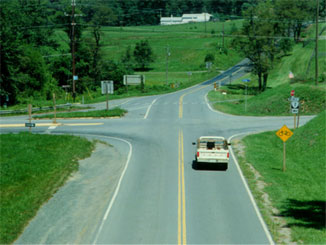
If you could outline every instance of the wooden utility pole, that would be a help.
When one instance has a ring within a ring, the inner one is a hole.
[[[222,40],[223,46],[224,49],[224,21],[223,19],[222,30],[222,39],[223,41]]]
[[[315,82],[317,87],[318,83],[318,39],[319,35],[318,30],[319,8],[319,0],[317,0],[316,13],[316,43],[315,48],[316,46],[315,53],[315,64],[316,62],[315,67],[316,67],[315,74]]]
[[[75,65],[75,24],[76,26],[75,19],[75,7],[76,5],[75,0],[72,0],[72,24],[71,22],[72,28],[72,61],[73,79],[73,102],[75,102],[76,94],[76,87],[75,80],[76,76]]]

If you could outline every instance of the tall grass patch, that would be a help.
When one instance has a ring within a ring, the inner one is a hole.
[[[266,132],[261,134],[251,135],[243,139],[246,160],[262,175],[262,179],[267,185],[264,189],[270,197],[274,206],[280,211],[279,215],[285,218],[288,227],[290,227],[292,232],[292,239],[297,242],[308,244],[326,244],[326,238],[325,214],[326,202],[326,164],[325,160],[326,152],[326,110],[304,126],[295,130],[293,135],[286,143],[286,171],[282,172],[283,158],[283,142],[276,136],[275,132]]]
[[[24,133],[17,134],[0,134],[0,171],[1,175],[0,182],[0,244],[8,244],[13,242],[23,230],[28,223],[36,214],[41,205],[48,201],[51,197],[64,183],[71,174],[78,169],[78,159],[89,157],[94,147],[93,143],[83,138],[65,135],[61,136],[51,135],[43,135]]]

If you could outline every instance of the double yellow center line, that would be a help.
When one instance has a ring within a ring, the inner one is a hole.
[[[186,209],[185,194],[185,190],[184,169],[184,155],[183,136],[183,132],[181,129],[179,132],[179,147],[178,172],[178,244],[185,244],[187,243],[186,236]]]
[[[209,85],[205,85],[196,89],[192,90],[187,93],[184,94],[180,96],[179,101],[179,117],[180,119],[183,118],[183,100],[184,96],[198,91],[207,87],[211,85],[210,83]]]

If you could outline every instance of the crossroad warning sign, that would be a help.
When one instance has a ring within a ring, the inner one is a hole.
[[[282,140],[284,141],[282,142],[286,142],[293,134],[293,133],[285,124],[283,127],[276,132],[276,135]]]

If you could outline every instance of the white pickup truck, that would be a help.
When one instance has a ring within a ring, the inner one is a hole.
[[[205,163],[214,164],[218,167],[221,167],[226,170],[228,168],[229,156],[229,151],[228,146],[230,145],[224,137],[218,136],[201,136],[197,141],[197,150],[195,158],[196,158],[196,162],[197,166],[201,163]],[[196,145],[195,141],[192,145]]]

